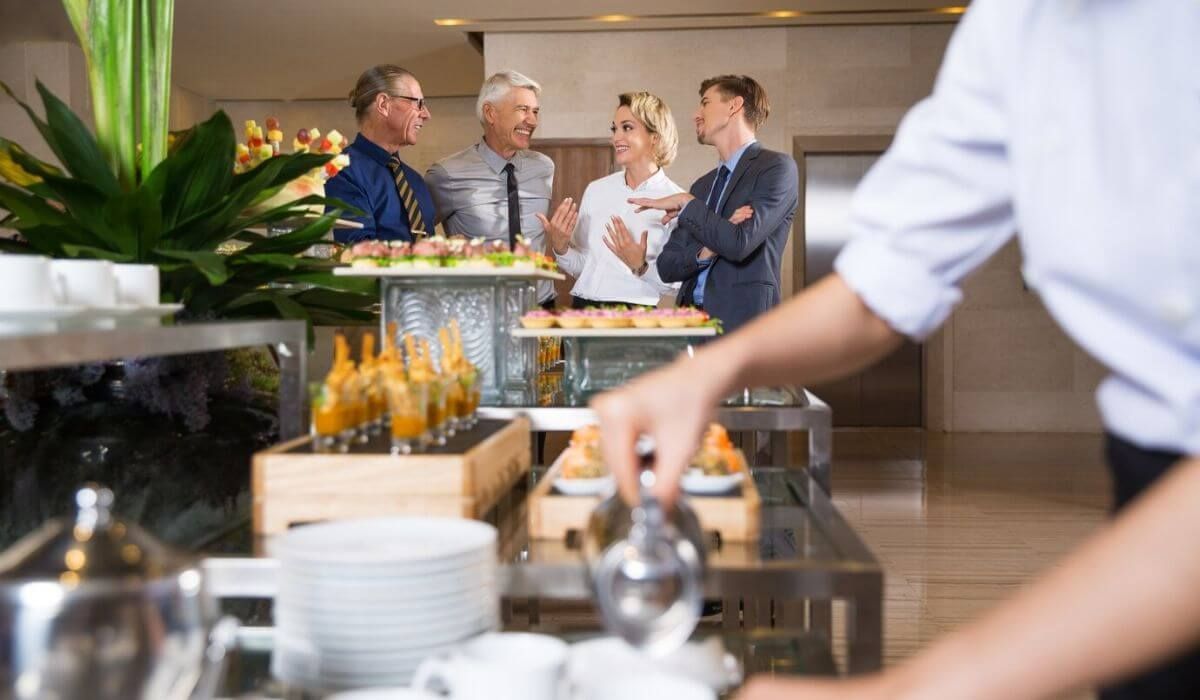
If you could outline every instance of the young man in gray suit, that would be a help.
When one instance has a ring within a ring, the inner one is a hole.
[[[682,282],[677,303],[701,307],[721,322],[729,333],[781,302],[781,260],[798,202],[798,170],[792,157],[760,147],[755,134],[769,114],[766,92],[752,77],[737,75],[722,75],[704,81],[700,87],[701,103],[693,118],[699,143],[716,147],[720,160],[718,167],[697,180],[689,192],[658,199],[631,198],[639,208],[664,210],[664,223],[678,216],[679,223],[656,261],[659,275],[665,282]],[[752,216],[738,224],[730,223],[731,214],[747,205],[752,211]]]

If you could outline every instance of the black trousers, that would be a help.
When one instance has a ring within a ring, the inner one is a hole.
[[[1179,700],[1200,698],[1200,648],[1194,648],[1171,661],[1135,677],[1101,690],[1099,700]],[[1165,451],[1143,449],[1110,434],[1106,442],[1106,457],[1113,475],[1114,493],[1114,513],[1118,513],[1183,457],[1179,454]],[[1113,605],[1121,605],[1122,601],[1113,599]],[[1181,546],[1191,546],[1195,543],[1181,543]]]

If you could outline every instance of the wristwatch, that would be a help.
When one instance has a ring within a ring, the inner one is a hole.
[[[648,270],[649,265],[648,260],[644,260],[643,264],[637,269],[633,271],[635,275],[640,277],[644,275]]]

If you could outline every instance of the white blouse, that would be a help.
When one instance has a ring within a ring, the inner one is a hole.
[[[661,223],[662,211],[651,210],[638,214],[627,199],[634,197],[659,198],[685,191],[660,170],[636,188],[629,188],[623,171],[592,181],[585,191],[579,206],[578,224],[567,253],[556,256],[559,266],[578,280],[570,292],[575,296],[596,301],[619,302],[651,306],[657,305],[661,295],[675,292],[679,285],[664,283],[658,276],[655,261],[676,225],[675,220],[665,226]],[[621,217],[633,238],[639,241],[643,232],[648,232],[647,257],[648,269],[640,278],[605,245],[606,226],[613,215]]]

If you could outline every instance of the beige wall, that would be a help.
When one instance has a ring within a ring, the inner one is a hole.
[[[41,115],[41,98],[36,89],[36,82],[40,80],[48,89],[72,108],[86,124],[92,124],[91,106],[86,69],[82,50],[72,43],[57,41],[40,42],[11,42],[0,46],[0,80],[4,81],[18,97],[35,108]],[[21,145],[37,157],[53,162],[57,161],[24,111],[7,95],[0,91],[0,135]]]
[[[953,25],[887,25],[883,26],[813,26],[782,28],[553,34],[489,34],[485,41],[485,70],[489,73],[509,67],[526,72],[543,83],[543,119],[538,135],[544,138],[590,138],[606,136],[617,93],[642,88],[661,95],[672,106],[682,137],[679,160],[667,171],[684,188],[716,164],[713,150],[695,143],[691,122],[699,82],[715,73],[750,73],[767,88],[773,110],[760,138],[766,147],[790,153],[794,135],[855,135],[891,133],[910,106],[930,92]],[[1100,429],[1092,392],[1104,372],[1059,331],[1034,294],[1021,287],[1019,251],[1013,243],[964,284],[965,300],[944,329],[926,343],[926,426],[936,429],[963,431],[1092,431]],[[784,277],[792,279],[791,250],[785,257]]]
[[[346,102],[339,100],[312,100],[308,101],[217,101],[215,108],[226,110],[240,136],[244,120],[254,119],[261,125],[269,115],[279,119],[286,138],[285,151],[290,150],[291,139],[299,128],[316,126],[325,134],[335,128],[352,140],[357,131],[353,112]],[[479,138],[481,131],[474,112],[475,99],[464,97],[430,98],[428,102],[432,118],[422,130],[419,143],[403,150],[402,156],[407,163],[423,173],[432,163],[473,143]]]

